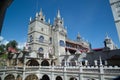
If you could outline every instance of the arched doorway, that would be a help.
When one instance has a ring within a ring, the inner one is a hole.
[[[47,60],[43,60],[41,63],[41,66],[49,66],[49,62]]]
[[[56,80],[62,80],[62,77],[58,76],[57,75]]]
[[[78,80],[74,77],[73,77],[71,78],[69,79],[71,80]]]
[[[48,75],[44,74],[46,75],[43,75],[41,80],[50,80]]]
[[[22,80],[22,77],[19,75],[18,74],[16,80]]]
[[[39,64],[37,60],[33,59],[29,60],[26,64],[28,66],[39,66]]]
[[[26,80],[38,80],[38,77],[34,74],[30,74],[32,75],[28,75],[25,79]]]
[[[6,80],[15,80],[15,79],[14,75],[10,74],[8,75],[3,79]]]

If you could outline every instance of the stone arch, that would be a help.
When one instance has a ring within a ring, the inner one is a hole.
[[[33,74],[28,75],[25,79],[26,80],[38,80],[38,79],[37,75]]]
[[[26,64],[28,66],[39,66],[39,62],[37,60],[33,59],[29,60],[28,60]]]
[[[75,77],[71,77],[69,80],[77,80]]]
[[[43,60],[41,63],[41,66],[49,66],[49,62],[47,60]]]
[[[19,75],[17,75],[16,80],[22,80],[22,77]]]
[[[86,79],[89,80],[97,80],[93,78],[88,78],[90,79]]]
[[[43,75],[41,80],[50,80],[49,76],[45,74],[46,75]]]
[[[15,76],[13,74],[9,74],[3,79],[6,80],[15,80]]]
[[[57,80],[63,80],[61,76],[57,76],[56,79]]]

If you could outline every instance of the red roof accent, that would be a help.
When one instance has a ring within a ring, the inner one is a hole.
[[[97,51],[102,51],[104,49],[102,48],[95,48],[92,50]]]
[[[17,53],[17,52],[14,48],[10,47],[8,47],[8,51],[13,53]]]

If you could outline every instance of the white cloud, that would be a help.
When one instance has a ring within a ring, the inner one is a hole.
[[[20,49],[24,49],[22,48],[26,46],[26,42],[18,42],[18,46],[16,46]]]
[[[4,40],[3,39],[2,44],[6,45],[6,44],[10,42],[8,40]]]

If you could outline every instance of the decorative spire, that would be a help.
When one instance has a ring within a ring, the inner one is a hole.
[[[106,34],[105,40],[106,39],[110,39],[107,33]]]
[[[48,23],[50,24],[50,19],[48,19]]]
[[[61,18],[60,14],[60,10],[58,10],[57,17],[57,18]]]
[[[100,66],[104,66],[102,64],[101,56],[99,56],[100,64]]]
[[[36,14],[36,17],[38,17],[38,11]]]
[[[42,9],[41,7],[39,14],[41,17],[43,14]]]
[[[81,40],[80,33],[78,31],[77,40],[79,42]]]
[[[32,17],[30,17],[29,21],[30,19],[30,23],[32,21]]]
[[[77,38],[80,38],[80,33],[78,32]]]

